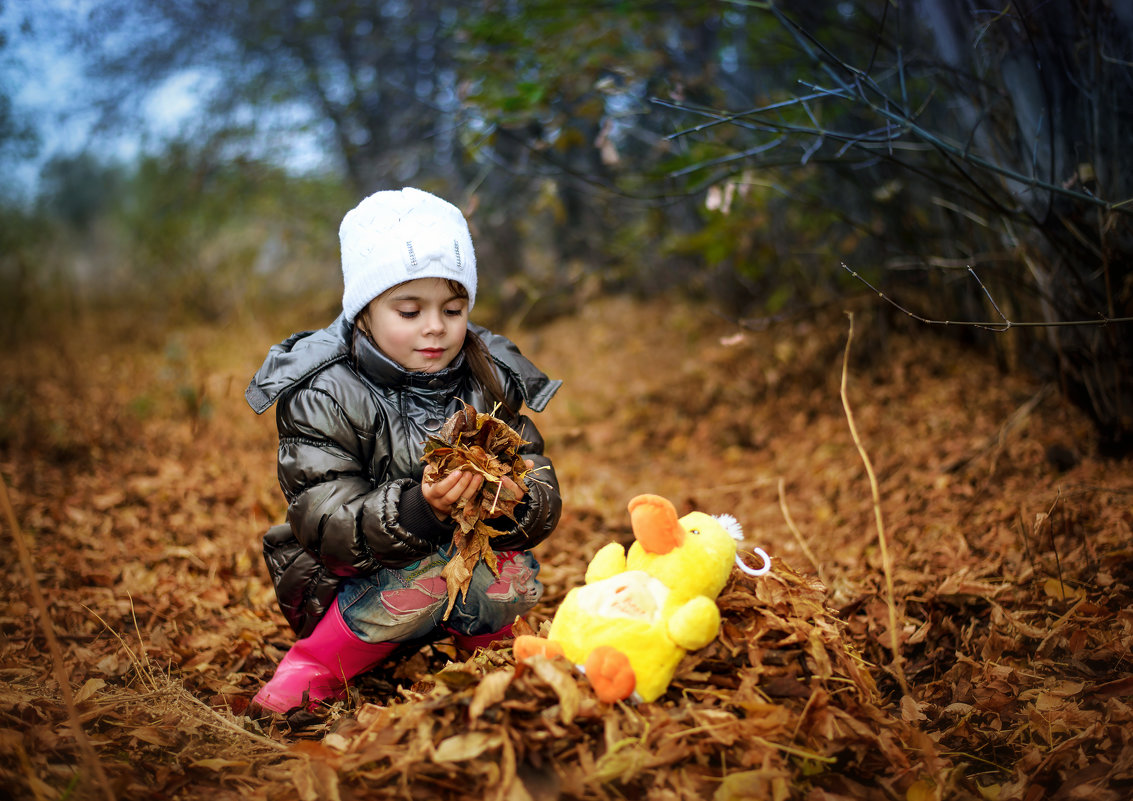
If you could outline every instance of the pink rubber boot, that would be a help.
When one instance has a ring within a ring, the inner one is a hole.
[[[252,704],[270,712],[285,714],[301,707],[313,710],[319,701],[338,699],[344,697],[348,680],[372,668],[396,649],[397,643],[368,643],[361,640],[347,627],[335,601],[310,635],[297,641],[285,655],[273,676],[254,697]]]
[[[473,653],[479,648],[488,648],[493,642],[507,640],[512,638],[512,625],[508,624],[496,632],[492,632],[478,635],[471,635],[461,634],[450,629],[454,642],[459,649]]]

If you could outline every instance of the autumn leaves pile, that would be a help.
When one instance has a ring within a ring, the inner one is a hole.
[[[1123,801],[1133,790],[1133,577],[1130,463],[1092,456],[1088,422],[1050,393],[1017,427],[1003,427],[1039,388],[956,345],[893,327],[883,345],[863,322],[848,385],[862,440],[876,465],[882,506],[892,539],[901,654],[911,692],[902,694],[891,671],[890,628],[869,488],[837,394],[846,330],[841,314],[734,337],[735,329],[703,307],[596,298],[579,315],[549,324],[519,343],[565,387],[538,420],[565,496],[559,529],[536,550],[545,597],[515,630],[540,629],[601,546],[630,538],[624,502],[641,491],[671,496],[680,508],[731,514],[776,558],[773,573],[755,580],[736,574],[719,599],[723,627],[717,641],[687,656],[664,699],[650,704],[603,704],[564,659],[518,666],[507,646],[466,657],[445,640],[390,662],[358,680],[357,696],[304,732],[258,730],[240,714],[293,642],[262,564],[260,537],[287,509],[274,475],[277,439],[274,420],[249,414],[240,389],[261,358],[269,317],[169,331],[144,328],[145,316],[67,320],[72,335],[15,342],[0,357],[0,466],[50,605],[46,622],[31,608],[24,571],[4,573],[0,627],[0,785],[15,799],[94,797],[41,628],[51,624],[58,636],[80,723],[119,798],[521,798],[602,801],[626,798],[1028,801],[1039,797]],[[467,416],[429,448],[437,470],[479,469],[533,483],[495,423]],[[456,515],[468,571],[507,510],[521,517],[497,481],[486,480],[483,496]],[[164,344],[185,344],[184,386],[198,387],[212,414],[185,407]],[[1070,469],[1049,464],[1046,448],[1074,442],[1083,459]]]

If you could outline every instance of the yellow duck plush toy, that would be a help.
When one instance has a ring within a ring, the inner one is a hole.
[[[755,549],[764,561],[763,569],[751,570],[737,557],[736,548],[742,532],[735,518],[694,512],[680,518],[671,502],[657,495],[639,495],[630,501],[629,509],[635,541],[627,551],[614,542],[600,549],[588,566],[584,585],[571,590],[553,617],[547,640],[529,635],[516,638],[513,651],[520,662],[535,655],[564,656],[583,670],[600,700],[610,703],[634,696],[636,700],[653,701],[665,691],[686,651],[702,648],[718,636],[720,617],[715,599],[726,584],[734,562],[752,576],[768,572],[771,561],[761,549]]]

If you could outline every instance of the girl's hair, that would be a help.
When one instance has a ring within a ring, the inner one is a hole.
[[[507,416],[514,416],[515,412],[508,404],[504,388],[495,370],[493,360],[487,347],[483,341],[476,333],[469,329],[466,334],[462,352],[473,378],[483,389],[493,403],[498,403]],[[468,299],[467,289],[457,280],[445,279],[447,285],[453,296]],[[355,324],[364,335],[373,342],[373,336],[363,321],[361,313],[355,320]],[[477,410],[490,413],[493,409]]]
[[[487,347],[479,336],[470,329],[467,331],[462,351],[473,378],[484,390],[490,400],[499,404],[508,417],[513,416],[516,412],[509,407],[504,389],[495,370],[493,360]],[[449,289],[455,296],[467,299],[468,295],[467,290],[460,282],[450,279],[445,279]],[[477,410],[491,413],[493,409]]]
[[[476,333],[468,329],[463,349],[466,362],[475,381],[479,383],[491,400],[498,403],[507,416],[514,416],[515,411],[510,408],[504,390],[495,371],[491,355],[483,341]],[[484,412],[492,412],[492,409],[478,410]]]

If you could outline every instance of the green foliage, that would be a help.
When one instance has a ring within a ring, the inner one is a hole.
[[[32,156],[37,152],[40,143],[38,134],[27,115],[12,99],[21,81],[19,63],[11,54],[11,40],[7,31],[0,27],[0,171],[7,171],[14,163]],[[15,202],[17,188],[13,180],[0,181],[0,203]],[[0,1],[0,21],[4,18],[5,4]],[[26,17],[20,25],[25,26],[29,24]]]
[[[174,306],[211,318],[231,313],[253,293],[270,291],[272,281],[287,273],[287,267],[301,260],[316,280],[319,272],[311,264],[329,264],[322,277],[335,278],[337,221],[348,204],[347,194],[337,181],[289,176],[281,169],[260,162],[223,160],[208,152],[181,143],[161,157],[145,157],[124,183],[122,192],[107,221],[120,245],[127,278]]]
[[[118,193],[117,184],[121,177],[121,168],[104,164],[88,151],[72,156],[57,156],[48,161],[41,170],[38,202],[41,209],[50,217],[78,231],[87,231],[93,222],[114,199]]]
[[[175,143],[163,154],[146,156],[130,167],[103,164],[89,154],[52,161],[45,171],[39,201],[33,209],[0,206],[0,285],[6,330],[68,310],[76,303],[135,303],[138,310],[160,315],[185,313],[214,320],[237,312],[244,303],[288,293],[315,292],[338,283],[337,224],[355,197],[338,179],[313,176],[293,176],[277,166],[255,161],[227,159],[214,147]]]
[[[518,125],[537,120],[559,127],[579,118],[597,120],[603,113],[602,77],[623,79],[651,73],[663,60],[663,49],[650,44],[660,29],[650,24],[658,15],[649,6],[621,3],[563,4],[554,0],[534,0],[521,5],[491,4],[479,15],[461,18],[458,56],[470,80],[463,100],[492,124]]]
[[[46,216],[19,205],[0,203],[0,332],[8,339],[17,335],[21,327],[27,320],[34,318],[40,309],[39,301],[48,285],[53,283],[43,262],[47,261],[55,228]]]

